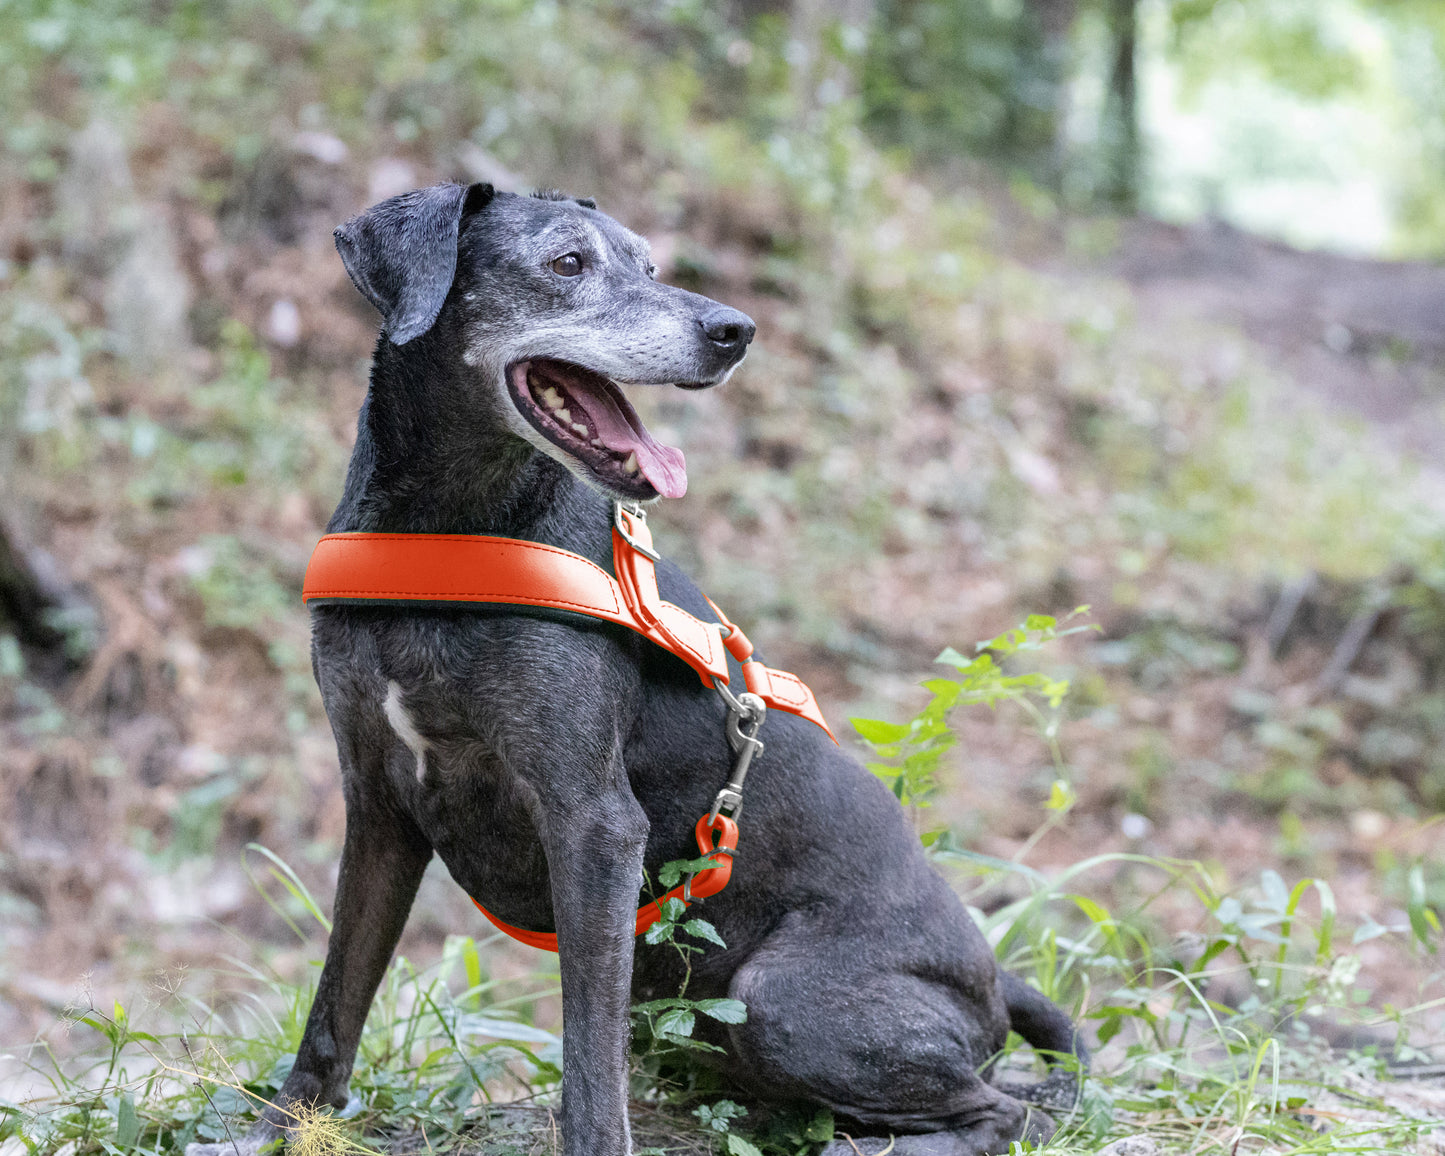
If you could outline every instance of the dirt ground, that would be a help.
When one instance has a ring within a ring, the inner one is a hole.
[[[241,489],[126,525],[108,504],[105,489],[134,481],[123,466],[99,488],[64,477],[20,477],[4,511],[40,569],[95,608],[103,625],[100,644],[82,668],[42,670],[45,699],[0,703],[0,874],[10,919],[0,973],[0,1041],[20,1042],[52,1025],[85,974],[106,999],[178,964],[202,969],[264,943],[269,967],[294,976],[317,943],[299,946],[247,881],[240,849],[253,840],[281,851],[328,906],[343,818],[329,735],[305,686],[304,615],[288,605],[271,631],[209,619],[195,582],[197,538],[210,534],[260,541],[278,581],[295,586],[334,496],[317,489],[266,496]],[[1364,728],[1371,688],[1386,694],[1398,667],[1425,681],[1399,621],[1376,615],[1347,654],[1353,593],[1321,583],[1298,592],[1260,588],[1210,628],[1214,640],[1240,649],[1239,669],[1145,681],[1109,671],[1064,733],[1080,794],[1074,815],[1035,847],[1028,862],[1048,872],[1109,849],[1212,862],[1236,886],[1280,865],[1329,877],[1343,910],[1398,927],[1405,913],[1379,886],[1383,865],[1439,851],[1440,829],[1390,809],[1391,788],[1361,783],[1346,734],[1323,762],[1326,785],[1361,801],[1333,812],[1301,810],[1296,825],[1281,825],[1292,805],[1271,805],[1212,771],[1219,749],[1247,742],[1250,694],[1304,704],[1338,695],[1332,665],[1361,682],[1344,710],[1347,727]],[[1023,258],[1067,283],[1115,278],[1129,286],[1139,329],[1160,345],[1243,341],[1309,404],[1320,400],[1359,419],[1360,436],[1379,439],[1433,477],[1445,456],[1445,269],[1303,254],[1217,227],[1185,229],[1138,221],[1122,227],[1104,255],[1078,256],[1061,233]],[[320,160],[300,156],[273,173],[225,218],[180,200],[166,209],[193,320],[243,319],[307,403],[263,420],[279,430],[307,415],[297,434],[310,448],[349,445],[373,323],[329,251],[329,232],[368,175],[338,186]],[[944,635],[937,614],[903,615],[861,660],[772,629],[774,660],[811,681],[831,719],[843,720],[860,702],[910,704],[941,638],[977,637],[1009,624],[1022,596],[993,571],[962,572],[958,557],[899,551],[859,600],[905,588],[930,605],[935,590],[955,608]],[[1037,741],[1011,717],[965,719],[961,762],[936,813],[990,855],[1013,856],[1037,826],[1049,778]],[[218,354],[193,346],[181,377],[98,381],[102,413],[144,412],[185,426],[198,403],[181,381],[215,371]],[[447,933],[480,930],[465,898],[435,871],[429,874],[401,951],[418,961],[435,957]],[[1373,940],[1360,946],[1377,1000],[1402,1006],[1441,995],[1439,966]],[[1107,575],[1070,579],[1069,600],[1096,604],[1104,634],[1064,654],[1084,669],[1096,660],[1095,644],[1127,639],[1141,627],[1136,612],[1111,607]],[[727,502],[703,497],[672,524],[709,566],[745,535],[726,521]],[[781,329],[786,307],[758,292],[748,272],[720,260],[701,286]],[[188,817],[221,854],[177,860],[156,851]],[[395,158],[370,166],[371,189],[424,176]],[[1102,894],[1137,892],[1140,882],[1116,866],[1089,881]],[[499,974],[521,974],[536,964],[524,948],[505,948],[492,961]],[[104,290],[83,279],[66,307],[99,316]],[[707,420],[741,423],[739,414],[708,398]],[[1445,1042],[1439,1015],[1419,1036],[1424,1047]],[[720,216],[710,221],[726,258],[730,227]],[[751,386],[743,407],[767,404],[766,383]],[[1182,930],[1190,914],[1164,908],[1158,916]],[[334,477],[336,464],[317,456],[317,479]],[[726,609],[745,621],[753,610],[733,602]]]

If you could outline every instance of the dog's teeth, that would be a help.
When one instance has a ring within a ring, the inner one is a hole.
[[[549,386],[542,392],[542,399],[549,408],[556,410],[561,408],[564,403],[554,387]]]
[[[560,408],[560,401],[558,406],[553,406],[554,411],[554,415],[561,423],[571,423],[571,415],[569,410],[565,408]]]
[[[631,474],[638,472],[638,465],[635,451],[630,453],[626,459],[622,462],[622,467],[625,472]]]
[[[606,448],[600,438],[595,438],[595,437],[590,440],[590,445],[599,448]]]
[[[571,423],[572,430],[585,437],[591,432],[585,424],[578,422]],[[562,415],[559,411],[559,417]]]

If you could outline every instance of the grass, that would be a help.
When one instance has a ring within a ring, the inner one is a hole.
[[[1050,877],[1023,862],[1038,835],[1006,862],[961,847],[949,831],[923,834],[937,865],[953,876],[1000,961],[1070,1011],[1097,1044],[1094,1068],[1049,1151],[1091,1153],[1112,1140],[1145,1132],[1169,1152],[1314,1154],[1406,1150],[1445,1121],[1409,1110],[1393,1080],[1425,1057],[1408,1044],[1411,1017],[1445,1004],[1445,994],[1408,1007],[1370,1008],[1360,945],[1389,935],[1435,958],[1445,937],[1416,865],[1405,926],[1343,925],[1328,881],[1306,877],[1289,884],[1273,869],[1233,894],[1201,863],[1122,853],[1096,855]],[[182,975],[159,980],[140,1015],[116,1002],[106,1011],[89,991],[56,1031],[89,1034],[78,1054],[61,1058],[53,1038],[43,1038],[22,1055],[27,1070],[49,1089],[20,1103],[0,1103],[0,1152],[163,1156],[194,1140],[219,1141],[239,1134],[284,1081],[314,991],[237,961],[225,1010]],[[556,987],[540,976],[517,989],[486,975],[486,942],[453,935],[435,966],[420,972],[404,957],[392,963],[366,1025],[347,1110],[299,1117],[291,1151],[305,1156],[396,1147],[419,1135],[430,1152],[474,1144],[549,1146],[559,1081],[560,1041],[519,1014]],[[854,725],[881,757],[872,767],[919,816],[935,793],[940,754],[951,744],[950,715],[959,706],[1019,706],[1067,777],[1057,731],[1068,682],[1019,665],[1078,628],[1033,615],[1019,627],[979,644],[971,658],[949,648],[939,658],[955,675],[926,682],[932,700],[907,724],[859,718]],[[731,1156],[798,1156],[831,1138],[835,1122],[827,1112],[781,1113],[750,1129],[747,1109],[688,1065],[694,1011],[735,1023],[746,1012],[732,1000],[688,1001],[680,996],[641,1007],[633,1094],[651,1115],[658,1150],[723,1150]],[[255,845],[246,868],[254,886],[308,947],[330,923],[300,877],[276,853]],[[706,920],[683,921],[680,904],[648,936],[649,949],[696,954],[718,939]],[[1095,898],[1099,876],[1130,873],[1140,902],[1112,911]],[[1039,834],[1066,822],[1075,796],[1065,777],[1057,781]],[[1321,1025],[1333,1031],[1389,1028],[1366,1047],[1332,1047]],[[1167,936],[1158,913],[1165,906],[1192,912],[1191,931]],[[1002,1069],[1034,1066],[1013,1036]],[[172,1023],[168,1031],[144,1027],[146,1016]],[[518,1102],[536,1107],[535,1119],[517,1116]]]
[[[88,990],[56,1029],[57,1038],[39,1040],[20,1057],[40,1088],[21,1104],[0,1102],[0,1142],[31,1153],[163,1153],[179,1151],[191,1141],[218,1142],[238,1135],[274,1096],[288,1072],[314,992],[314,984],[292,985],[237,959],[234,972],[205,977],[217,991],[201,996],[196,977],[178,973],[159,979],[134,1013],[118,1002],[102,1008]],[[518,1015],[539,998],[556,994],[555,977],[541,976],[522,982],[487,978],[481,968],[486,945],[460,935],[449,940],[438,964],[421,972],[403,957],[394,961],[382,983],[358,1052],[351,1105],[341,1114],[321,1113],[298,1121],[300,1136],[292,1151],[319,1153],[360,1149],[364,1133],[383,1128],[391,1134],[422,1133],[443,1147],[465,1130],[478,1105],[546,1097],[559,1080],[560,1040]]]
[[[1328,884],[1307,878],[1290,887],[1272,871],[1238,894],[1221,894],[1201,864],[1129,855],[1100,855],[1050,879],[1020,863],[994,861],[941,840],[933,853],[977,895],[1003,887],[1018,898],[975,915],[1002,962],[1078,1015],[1101,1044],[1083,1095],[1049,1151],[1091,1153],[1112,1139],[1147,1132],[1167,1151],[1313,1153],[1401,1151],[1445,1122],[1411,1113],[1391,1075],[1408,1074],[1410,1018],[1442,998],[1413,1007],[1376,1009],[1365,1006],[1358,944],[1380,934],[1415,938],[1422,951],[1438,948],[1439,928],[1428,916],[1419,928],[1339,927]],[[232,975],[207,978],[232,988],[226,1009],[195,993],[195,977],[167,976],[137,1011],[87,998],[54,1031],[80,1038],[80,1053],[61,1060],[49,1038],[20,1054],[46,1088],[21,1103],[0,1103],[0,1152],[172,1154],[192,1140],[218,1141],[240,1132],[283,1082],[313,992],[239,963]],[[304,1120],[292,1151],[305,1154],[386,1148],[400,1138],[422,1136],[434,1152],[484,1141],[492,1105],[522,1101],[543,1109],[556,1102],[559,1045],[554,1035],[528,1025],[517,1011],[554,990],[544,978],[512,986],[485,977],[486,944],[460,935],[449,939],[439,964],[423,972],[399,958],[386,975],[363,1037],[348,1110]],[[705,1095],[642,1079],[633,1086],[641,1109],[666,1118],[663,1148],[715,1147],[748,1156],[742,1145],[793,1156],[793,1139],[816,1148],[818,1121],[789,1119],[752,1131],[743,1117],[719,1129],[720,1091]],[[1127,911],[1110,911],[1089,897],[1095,876],[1133,870],[1154,889],[1150,899]],[[1333,1049],[1315,1029],[1324,1023],[1390,1027],[1392,1042],[1347,1052]],[[1197,929],[1187,936],[1162,939],[1152,908],[1181,900],[1194,905]],[[1023,1053],[1009,1053],[1005,1068],[1024,1062]],[[530,1125],[533,1133],[549,1126],[544,1115]]]

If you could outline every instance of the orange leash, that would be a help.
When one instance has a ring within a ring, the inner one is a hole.
[[[615,578],[587,558],[559,548],[523,540],[473,535],[350,533],[324,535],[313,553],[304,580],[303,601],[333,603],[461,603],[535,606],[598,618],[627,627],[683,660],[720,694],[728,708],[727,738],[735,759],[729,782],[719,791],[710,813],[699,820],[694,833],[702,856],[719,856],[719,861],[637,911],[636,934],[641,935],[661,918],[661,905],[674,897],[685,904],[717,894],[729,883],[739,833],[736,819],[742,807],[742,787],[752,760],[764,752],[757,735],[769,707],[815,722],[836,742],[810,689],[796,675],[768,667],[756,659],[749,638],[708,599],[720,622],[708,623],[660,597],[655,574],[656,555],[642,509],[614,503],[613,536]],[[540,949],[557,952],[557,935],[513,927],[496,918],[472,898],[479,911],[496,927],[518,941]],[[728,654],[741,664],[747,691],[735,696],[729,688]]]
[[[692,900],[703,899],[719,893],[729,882],[739,831],[735,821],[721,814],[701,817],[694,830],[701,855],[719,857],[715,866],[699,871],[682,885],[638,909],[636,916],[635,935],[641,936],[662,917],[662,905],[672,899],[678,899],[687,907]],[[484,917],[505,934],[531,947],[553,952],[559,951],[556,933],[530,931],[507,924],[492,914],[473,897],[472,901]]]

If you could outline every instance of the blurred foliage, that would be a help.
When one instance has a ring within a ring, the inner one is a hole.
[[[1288,218],[1269,205],[1287,185],[1300,201],[1312,187],[1355,185],[1371,220],[1334,222],[1337,242],[1413,254],[1445,251],[1445,12],[1429,0],[882,0],[872,3],[711,5],[695,0],[586,0],[580,3],[262,3],[144,5],[123,1],[10,0],[0,11],[0,102],[17,111],[4,125],[4,147],[35,180],[54,179],[77,86],[113,112],[164,98],[244,165],[258,162],[268,147],[267,127],[301,91],[343,138],[380,125],[399,143],[470,140],[507,164],[530,172],[592,156],[582,142],[600,122],[655,143],[678,142],[690,112],[728,116],[762,140],[781,129],[861,123],[882,142],[934,163],[972,157],[1000,164],[1078,208],[1109,197],[1120,149],[1144,149],[1134,179],[1142,204],[1170,214],[1211,212],[1288,231]],[[1290,147],[1332,118],[1342,129],[1324,150]],[[646,84],[630,65],[638,41],[663,49],[649,58]],[[59,65],[66,81],[33,100],[41,70]],[[1138,94],[1119,92],[1121,51],[1132,59]],[[1203,150],[1212,169],[1205,173],[1188,155]]]
[[[1046,179],[1055,154],[1064,65],[1047,43],[1034,5],[1002,5],[986,0],[880,0],[863,73],[862,91],[868,123],[886,138],[934,160],[968,153],[1013,162]]]

